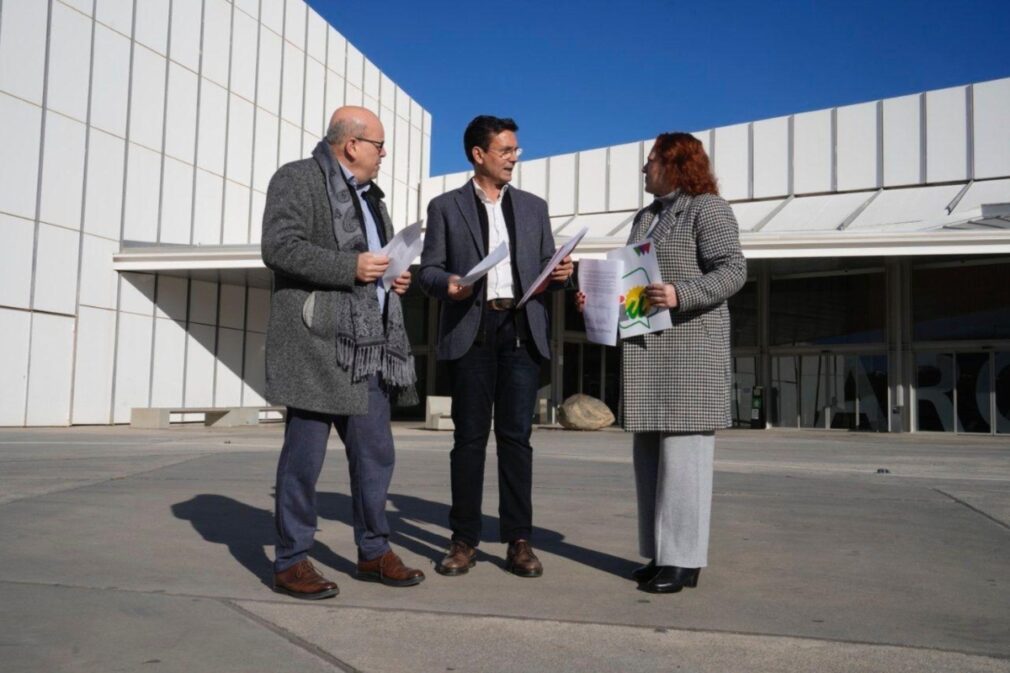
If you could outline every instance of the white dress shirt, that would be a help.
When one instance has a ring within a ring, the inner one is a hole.
[[[509,238],[502,207],[502,200],[509,185],[504,185],[500,191],[496,201],[491,201],[485,192],[477,182],[473,180],[475,192],[486,210],[488,222],[488,254],[503,242],[509,249]],[[515,298],[511,262],[511,249],[510,254],[490,270],[488,274],[486,299],[505,298]]]

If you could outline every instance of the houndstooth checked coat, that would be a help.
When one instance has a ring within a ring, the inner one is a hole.
[[[671,311],[672,328],[624,340],[622,353],[623,423],[625,430],[635,432],[705,432],[731,425],[730,406],[731,379],[730,340],[730,318],[726,300],[740,289],[746,281],[746,262],[741,250],[737,222],[727,202],[716,195],[704,194],[695,196],[676,192],[660,199],[667,206],[649,237],[656,243],[657,255],[663,281],[675,285],[679,307]],[[647,207],[636,214],[628,244],[644,239],[655,216]]]

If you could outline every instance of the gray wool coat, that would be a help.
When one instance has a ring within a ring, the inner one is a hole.
[[[264,263],[273,271],[273,285],[266,343],[266,397],[271,403],[330,414],[359,415],[368,412],[367,379],[353,384],[350,373],[337,365],[336,342],[332,334],[320,334],[307,326],[302,312],[311,293],[350,292],[356,284],[357,256],[368,248],[363,235],[353,241],[355,249],[340,250],[333,228],[334,221],[326,191],[325,174],[313,158],[288,163],[278,169],[270,181],[266,199],[261,244]],[[350,191],[342,181],[337,181],[338,225],[362,229]],[[379,202],[387,240],[393,237],[392,225],[384,203]],[[314,306],[324,306],[332,302],[316,301]],[[322,325],[326,320],[311,320]],[[375,311],[380,310],[376,298]]]
[[[656,244],[657,256],[663,281],[675,285],[679,307],[671,311],[672,328],[627,339],[622,344],[623,424],[626,430],[636,432],[703,432],[727,427],[731,424],[730,401],[732,374],[730,352],[730,317],[726,301],[742,287],[747,277],[746,262],[741,250],[737,223],[728,203],[716,195],[706,194],[695,196],[677,193],[666,198],[672,205],[663,212],[650,237]],[[643,240],[649,227],[648,209],[643,209],[635,217],[628,243]]]

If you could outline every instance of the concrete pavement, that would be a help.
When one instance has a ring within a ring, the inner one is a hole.
[[[397,590],[355,580],[345,458],[335,437],[319,487],[320,525],[314,559],[341,588],[340,597],[314,604],[269,592],[272,534],[272,479],[281,437],[280,425],[225,431],[185,426],[162,431],[103,428],[0,430],[0,671],[605,671],[1010,671],[1010,443],[1005,439],[924,435],[885,436],[826,432],[729,431],[718,434],[710,564],[697,588],[667,597],[639,593],[626,574],[638,564],[629,436],[615,430],[582,434],[542,428],[535,433],[535,546],[547,569],[540,580],[519,579],[503,572],[504,546],[497,543],[497,484],[492,446],[489,455],[485,503],[485,540],[477,567],[464,577],[443,578],[432,570],[447,543],[449,434],[396,425],[398,460],[389,502],[396,550],[429,575],[419,587]]]

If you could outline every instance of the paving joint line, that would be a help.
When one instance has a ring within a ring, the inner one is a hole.
[[[239,606],[230,599],[223,599],[219,598],[214,600],[252,622],[272,632],[297,647],[346,673],[365,673],[360,669],[355,667],[313,643],[304,639],[282,627]]]
[[[179,461],[140,471],[121,475],[117,475],[106,478],[98,479],[64,489],[56,489],[40,493],[25,496],[2,502],[0,502],[0,507],[16,503],[56,494],[69,493],[79,490],[103,484],[135,477],[136,476],[151,473],[164,468],[176,466],[202,458],[207,456],[208,454],[191,455]]]
[[[1010,530],[1010,524],[1007,523],[997,518],[957,497],[938,488],[934,488],[933,490],[949,498],[956,503],[961,505],[1005,529]]]
[[[888,642],[811,636],[799,634],[776,633],[681,626],[661,626],[653,624],[635,624],[619,622],[610,622],[474,612],[464,615],[470,617],[541,623],[546,622],[577,626],[619,627],[650,631],[662,630],[717,635],[733,635],[763,638],[787,638],[806,641],[875,647],[882,647],[990,658],[1002,661],[1010,661],[1010,653],[985,652]],[[63,588],[92,591],[125,593],[174,598],[193,598],[233,604],[234,608],[250,615],[258,621],[264,619],[240,607],[236,602],[296,607],[306,610],[369,610],[379,612],[441,617],[455,616],[459,613],[425,609],[342,604],[325,601],[310,603],[281,599],[271,600],[263,598],[235,598],[159,590],[143,590],[111,586],[99,587],[61,583],[4,579],[0,578],[0,585],[6,584],[31,587]],[[269,625],[285,632],[284,629],[264,620]],[[353,673],[365,673],[357,669],[350,668]]]

